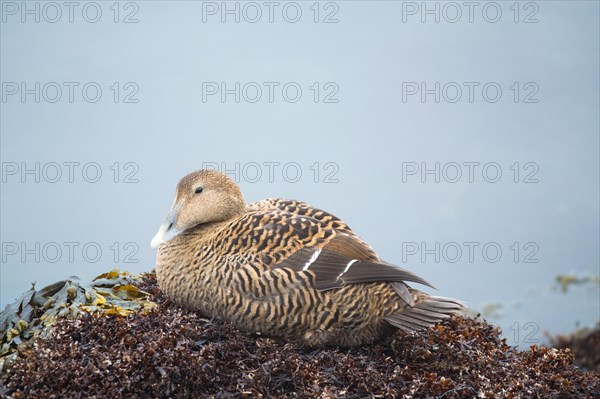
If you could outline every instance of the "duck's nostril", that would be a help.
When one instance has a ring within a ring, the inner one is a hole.
[[[174,223],[170,223],[167,229],[168,230],[170,230],[173,226]]]

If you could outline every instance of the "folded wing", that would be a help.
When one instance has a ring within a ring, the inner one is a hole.
[[[319,290],[327,290],[337,288],[347,284],[382,282],[414,282],[432,287],[428,282],[409,271],[396,266],[384,263],[376,259],[372,259],[369,247],[365,248],[363,242],[350,234],[334,232],[332,236],[317,245],[303,247],[285,259],[271,266],[275,268],[288,268],[300,272],[312,272],[315,277],[314,287]],[[399,288],[396,291],[406,292]]]

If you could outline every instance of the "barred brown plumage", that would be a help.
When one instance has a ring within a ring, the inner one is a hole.
[[[153,247],[158,247],[156,271],[159,286],[171,300],[183,306],[198,309],[210,316],[227,319],[243,330],[296,340],[310,346],[330,344],[344,346],[352,346],[376,340],[397,328],[416,330],[428,327],[459,311],[464,305],[458,300],[431,296],[408,286],[406,281],[431,286],[426,281],[409,271],[381,260],[370,246],[358,237],[343,221],[331,214],[299,201],[271,198],[247,205],[238,186],[224,174],[215,171],[201,170],[187,175],[178,183],[174,204],[152,242]]]

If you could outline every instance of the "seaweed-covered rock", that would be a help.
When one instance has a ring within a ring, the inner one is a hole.
[[[113,315],[108,317],[96,312],[84,313],[75,320],[58,320],[48,338],[35,340],[31,350],[20,352],[9,371],[0,377],[0,394],[12,398],[178,398],[221,397],[361,398],[366,397],[415,398],[595,398],[600,396],[600,374],[593,372],[584,373],[574,365],[571,351],[534,346],[528,351],[517,351],[500,338],[498,329],[478,319],[454,317],[426,331],[416,334],[399,332],[382,343],[356,348],[328,348],[308,350],[296,345],[238,331],[226,322],[208,320],[197,312],[179,308],[167,300],[157,287],[155,277],[149,274],[138,285],[139,289],[150,294],[157,308],[150,312],[135,312],[126,316]]]
[[[554,347],[561,349],[568,348],[575,354],[575,364],[586,370],[594,370],[600,373],[600,322],[593,329],[585,328],[574,333],[568,336],[560,335],[550,337],[550,341]]]
[[[47,286],[39,290],[35,289],[35,284],[15,302],[6,306],[0,313],[0,373],[16,355],[17,348],[25,349],[28,345],[30,340],[39,337],[45,337],[52,331],[52,327],[57,320],[65,318],[72,319],[76,318],[83,312],[90,312],[105,315],[116,315],[125,316],[138,310],[149,311],[156,305],[147,299],[149,294],[139,290],[135,284],[140,282],[142,277],[125,272],[114,270],[96,277],[90,285],[82,285],[78,277],[74,276]]]

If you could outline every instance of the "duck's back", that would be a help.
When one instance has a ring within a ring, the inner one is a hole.
[[[211,316],[224,317],[244,330],[297,339],[311,345],[327,344],[354,345],[379,338],[394,327],[412,330],[428,326],[457,311],[462,306],[459,302],[442,298],[434,298],[406,286],[405,281],[428,284],[412,273],[381,261],[370,247],[354,234],[348,226],[337,217],[298,201],[279,199],[269,199],[250,204],[246,213],[226,222],[194,228],[160,248],[156,271],[160,286],[171,299],[180,304],[201,310]]]

